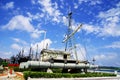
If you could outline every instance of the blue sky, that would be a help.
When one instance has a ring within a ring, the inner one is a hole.
[[[96,59],[96,64],[106,66],[120,66],[120,13],[120,1],[118,0],[19,0],[0,0],[0,53],[0,57],[5,58],[9,58],[13,55],[15,55],[22,49],[26,50],[25,51],[24,55],[27,55],[29,51],[29,47],[32,46],[35,53],[36,49],[36,45],[38,44],[39,48],[39,52],[47,43],[50,50],[51,49],[64,50],[64,46],[65,46],[62,42],[62,41],[67,30],[67,15],[70,8],[73,13],[72,18],[72,24],[73,30],[77,28],[79,24],[83,24],[82,28],[75,34],[76,44],[79,48],[77,49],[79,60],[86,59],[90,61],[94,58]],[[44,36],[46,33],[46,38],[44,41]]]

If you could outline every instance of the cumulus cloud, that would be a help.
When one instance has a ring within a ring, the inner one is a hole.
[[[94,5],[103,3],[100,1],[102,0],[79,0],[79,4],[85,3],[89,2],[89,5]]]
[[[30,46],[30,45],[26,44],[22,44],[23,42],[24,41],[17,38],[13,38],[14,42],[15,41],[10,47],[14,50],[15,50],[19,51],[23,49],[24,51],[24,55],[28,55],[29,54]],[[50,46],[52,43],[53,42],[49,39],[46,39],[39,42],[33,43],[31,45],[33,51],[33,53],[34,55],[37,49],[38,48],[38,52],[39,52],[43,49],[50,48]],[[21,43],[21,44],[20,45],[20,43]],[[38,47],[37,47],[37,46],[38,46]]]
[[[25,45],[27,44],[27,42],[18,38],[12,38],[12,40],[13,40],[17,43],[19,43]]]
[[[108,36],[116,37],[120,36],[120,26],[119,28],[120,24],[120,10],[119,12],[120,8],[118,5],[120,3],[116,4],[116,8],[112,8],[106,11],[102,12],[99,13],[97,17],[100,21],[99,25],[97,26],[87,24],[83,24],[83,25],[82,29],[86,31],[87,33],[91,33],[95,34],[100,37],[110,37]]]
[[[97,55],[94,57],[97,61],[98,60],[106,59],[106,56],[103,54],[99,55]]]
[[[119,28],[120,24],[120,10],[119,12],[120,8],[119,6],[117,6],[119,3],[116,5],[116,8],[112,8],[104,12],[100,12],[98,16],[101,20],[101,24],[103,27],[101,30],[99,35],[102,36],[114,36],[112,37],[120,36],[120,26]]]
[[[7,24],[2,27],[3,29],[7,29],[12,31],[15,30],[19,30],[24,31],[30,33],[31,37],[34,38],[39,38],[41,33],[44,33],[44,31],[42,30],[35,29],[33,25],[31,23],[31,18],[23,16],[24,15],[16,15],[18,16],[14,16]]]
[[[33,31],[31,35],[32,38],[39,38],[40,36],[40,34],[45,33],[47,32],[43,30],[40,31],[37,29]]]
[[[31,0],[32,5],[33,4],[36,4],[36,0]]]
[[[94,56],[94,57],[96,61],[96,64],[101,65],[108,66],[112,65],[111,64],[115,66],[120,66],[117,64],[118,58],[119,55],[116,53],[102,53],[100,54]],[[115,61],[116,61],[116,62],[115,63]]]
[[[22,39],[18,38],[12,38],[13,42],[14,41],[12,45],[11,46],[12,49],[15,50],[20,51],[22,48],[24,50],[24,54],[28,54],[29,52],[29,46],[31,45]]]
[[[100,28],[92,25],[84,24],[83,25],[82,29],[86,31],[88,33],[86,34],[92,33],[96,34],[99,33],[100,29]]]
[[[77,9],[79,5],[80,4],[74,3],[74,8]]]
[[[82,61],[87,60],[85,47],[84,46],[80,44],[76,44],[76,52],[78,60]],[[76,59],[75,51],[73,47],[72,52],[71,54],[72,58]]]
[[[90,4],[91,5],[95,5],[103,3],[100,1],[102,0],[91,0],[93,1],[89,0],[91,1]]]
[[[15,43],[11,45],[11,48],[15,50],[19,50],[23,48],[19,45]]]
[[[105,46],[105,48],[113,48],[115,49],[118,48],[116,49],[120,48],[120,41],[115,41],[117,42],[113,42],[112,44]]]
[[[7,52],[0,51],[0,55],[1,53],[0,58],[7,59],[5,58],[10,58],[10,55],[12,55],[12,52],[9,51]]]
[[[52,23],[63,23],[65,26],[67,22],[66,23],[67,18],[64,16],[63,15],[59,9],[60,5],[59,7],[57,2],[52,3],[52,1],[50,0],[38,0],[37,3],[37,5],[38,3],[40,7],[40,11],[43,11],[40,13],[32,14],[29,12],[27,12],[27,15],[32,19],[36,20],[41,21],[42,24],[43,22],[44,21],[44,24],[49,23],[47,22],[52,21]],[[74,4],[75,6],[76,9],[78,6],[78,4]],[[63,1],[61,1],[62,6],[63,5],[65,5],[63,3],[65,2]],[[43,19],[44,17],[44,20]]]
[[[3,51],[4,55],[9,55],[13,53],[9,51],[10,52],[4,52]]]
[[[58,10],[58,4],[56,2],[54,3],[51,2],[51,0],[39,0],[38,2],[43,8],[40,10],[44,11],[42,12],[48,15],[49,16],[48,20],[49,18],[53,20],[51,21],[58,22],[59,23],[61,19],[61,17],[59,17],[63,14]]]
[[[63,15],[62,20],[65,25],[67,25],[68,22],[66,17],[64,16]]]
[[[22,15],[18,15],[14,17],[8,22],[9,23],[5,25],[4,24],[3,29],[16,30],[21,30],[25,31],[30,32],[34,31],[34,27],[33,26],[30,22],[30,19],[26,17],[25,17]]]
[[[36,44],[31,44],[31,46],[35,51],[37,48],[37,44],[38,46],[39,51],[40,50],[44,49],[49,48],[52,43],[53,42],[49,39],[44,39],[46,40],[42,40],[41,42],[34,43]]]
[[[5,9],[13,9],[14,7],[14,2],[8,2],[10,3],[6,3],[5,6],[2,7]]]
[[[37,13],[34,15],[29,12],[27,12],[27,14],[31,20],[41,20],[39,19],[44,17],[44,14],[42,13]]]

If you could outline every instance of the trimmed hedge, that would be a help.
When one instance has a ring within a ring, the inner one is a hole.
[[[21,69],[18,67],[10,67],[8,68],[13,68],[15,70],[13,71],[19,72],[30,71],[32,70],[30,69]]]
[[[26,71],[23,73],[24,75],[25,80],[29,79],[28,78],[28,77],[35,78],[63,78],[61,77],[68,78],[72,78],[85,77],[104,77],[113,76],[117,76],[115,74],[105,73],[88,73],[84,74],[78,73],[74,74],[76,73],[72,74],[68,73],[53,73],[39,72]]]
[[[62,69],[60,68],[54,68],[50,70],[54,71],[52,72],[55,73],[62,73]]]

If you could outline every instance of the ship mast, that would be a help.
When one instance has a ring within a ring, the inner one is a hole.
[[[66,37],[68,37],[65,39],[67,39],[70,34],[71,34],[72,30],[71,21],[72,21],[71,17],[72,19],[72,12],[69,12],[68,15],[68,29]],[[71,46],[72,48],[72,43],[70,38],[68,41],[66,41],[67,42],[64,41],[62,42],[65,42],[65,47],[65,51],[67,51]]]
[[[72,28],[72,12],[69,12],[68,15],[68,28],[66,37],[63,41],[65,44],[65,51],[67,51],[71,53],[69,54],[73,54],[74,52],[76,60],[78,61],[77,50],[76,52],[76,47],[74,39],[74,35],[82,26],[82,24],[78,26],[74,31]]]
[[[35,56],[35,60],[38,60],[38,45],[37,43],[36,55]]]

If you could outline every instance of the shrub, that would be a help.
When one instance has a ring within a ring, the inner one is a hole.
[[[20,72],[27,71],[31,71],[30,67],[29,69],[22,69],[18,67],[11,67],[15,70],[14,71]]]
[[[30,71],[25,71],[23,72],[25,80],[27,80],[30,75]]]
[[[110,76],[117,76],[115,74],[105,73],[88,73],[84,74],[76,73],[72,74],[68,73],[52,73],[40,72],[26,71],[24,73],[24,78],[27,80],[28,77],[35,78],[63,78],[61,77],[68,78],[72,78],[85,77],[104,77],[107,76],[105,77]]]
[[[62,69],[60,68],[55,68],[51,70],[54,72],[52,73],[61,73],[62,71]]]
[[[2,64],[5,68],[6,67],[8,66],[8,62],[3,61]]]

